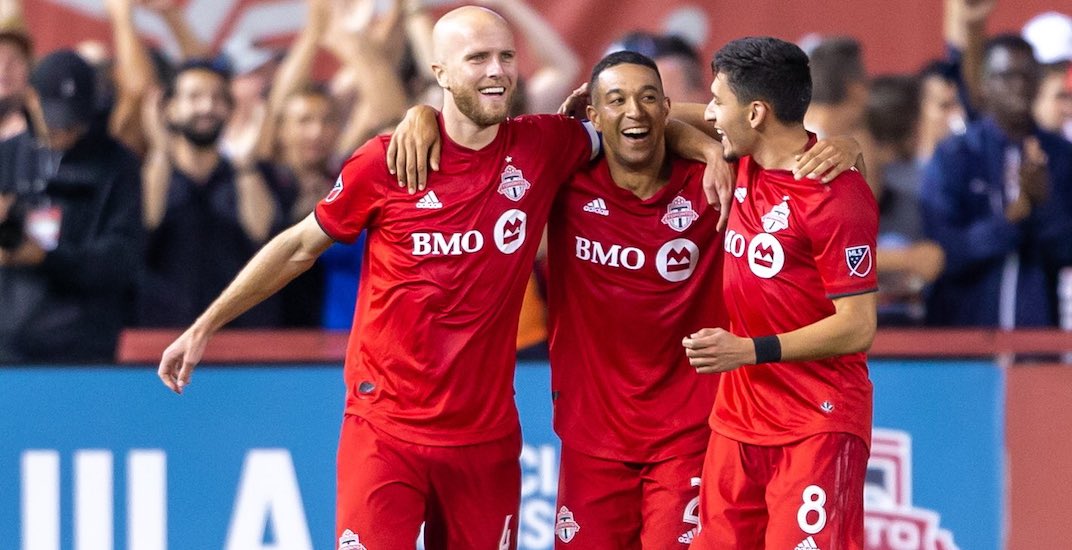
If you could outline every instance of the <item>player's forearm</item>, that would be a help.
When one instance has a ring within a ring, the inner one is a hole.
[[[194,333],[206,337],[217,331],[229,322],[269,297],[299,275],[309,269],[318,257],[332,242],[319,227],[311,213],[307,218],[275,237],[256,254],[223,292],[197,320],[191,328]]]
[[[839,306],[835,314],[799,329],[777,335],[781,345],[781,361],[805,361],[822,359],[846,354],[864,352],[870,348],[875,334],[877,322],[876,303],[876,293],[872,292],[866,294],[836,299],[835,306]],[[840,301],[851,301],[846,303]]]
[[[701,131],[714,139],[719,139],[715,132],[713,125],[705,119],[705,115],[706,105],[698,103],[683,103],[675,102],[671,104],[670,118],[678,120]]]
[[[721,143],[688,123],[677,119],[672,119],[667,122],[666,132],[667,145],[670,151],[683,158],[706,163],[722,159],[722,148]]]

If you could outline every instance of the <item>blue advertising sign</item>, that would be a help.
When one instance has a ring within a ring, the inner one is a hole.
[[[6,547],[27,550],[204,550],[335,550],[334,523],[335,454],[343,405],[342,371],[336,366],[202,367],[183,396],[174,396],[159,383],[153,368],[0,368],[0,537]],[[876,433],[868,480],[867,547],[871,550],[934,549],[997,550],[1002,547],[1003,387],[1001,372],[990,363],[955,364],[930,362],[908,363],[875,361],[871,372],[876,388]],[[553,549],[559,446],[551,428],[549,371],[545,362],[519,367],[515,383],[525,442],[521,458],[523,503],[519,518],[519,547],[525,550]]]

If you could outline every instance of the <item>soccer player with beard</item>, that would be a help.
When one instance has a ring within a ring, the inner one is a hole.
[[[140,323],[150,326],[183,326],[192,322],[226,286],[269,235],[277,215],[275,200],[261,170],[253,164],[236,164],[221,156],[218,145],[222,129],[232,110],[227,74],[207,61],[190,61],[180,67],[166,88],[160,106],[149,100],[145,107],[145,131],[149,147],[143,169],[143,222],[149,232],[146,276],[139,306]],[[276,325],[279,320],[278,308],[262,307],[239,319],[239,326]]]
[[[864,179],[854,171],[843,173],[825,187],[792,178],[793,157],[812,147],[816,137],[805,130],[802,119],[810,101],[811,82],[807,57],[797,46],[772,38],[750,38],[732,41],[714,55],[713,97],[705,115],[721,135],[726,158],[739,161],[735,208],[731,211],[725,239],[724,298],[729,314],[729,328],[705,328],[683,340],[692,365],[701,373],[723,373],[709,422],[713,431],[705,457],[700,502],[702,528],[693,549],[859,549],[863,547],[863,487],[871,433],[872,395],[865,354],[875,334],[876,316],[874,253],[878,221],[877,205]]]
[[[158,373],[165,385],[181,394],[213,333],[304,271],[334,241],[351,242],[367,227],[368,248],[344,373],[347,395],[337,463],[337,534],[339,548],[413,548],[423,522],[427,549],[515,548],[520,500],[520,428],[513,398],[514,343],[523,292],[555,193],[569,174],[588,163],[598,150],[596,133],[575,120],[553,115],[505,119],[518,74],[513,37],[504,20],[492,11],[469,6],[450,11],[435,26],[433,38],[437,63],[432,67],[444,92],[441,169],[431,177],[434,189],[416,196],[399,187],[386,165],[387,136],[375,137],[360,148],[344,166],[334,188],[311,215],[269,242],[204,314],[164,352]]]

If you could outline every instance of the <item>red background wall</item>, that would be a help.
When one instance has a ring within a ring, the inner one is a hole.
[[[702,53],[705,58],[727,40],[749,34],[767,34],[794,41],[809,32],[853,35],[863,42],[869,70],[873,72],[914,71],[930,58],[942,55],[942,26],[943,0],[799,0],[787,1],[765,0],[712,0],[704,2],[675,0],[530,0],[530,4],[546,15],[582,55],[587,66],[593,64],[608,43],[630,29],[662,30],[666,15],[685,6],[691,6],[707,14],[708,22],[708,39]],[[104,0],[24,0],[30,26],[39,43],[39,53],[90,38],[107,39],[109,27],[101,20]],[[1072,4],[1050,0],[1001,1],[990,21],[990,32],[1017,30],[1033,15],[1065,5],[1064,11],[1072,13]],[[264,0],[238,0],[234,2],[219,1],[221,8],[229,10],[215,40],[220,43],[243,10]],[[456,3],[436,0],[435,4],[445,7]],[[276,4],[285,4],[288,0],[271,0]],[[82,4],[82,9],[67,7]]]

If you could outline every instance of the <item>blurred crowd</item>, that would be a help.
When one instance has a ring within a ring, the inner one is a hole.
[[[392,128],[411,104],[440,104],[440,89],[431,72],[430,32],[434,17],[418,0],[392,0],[384,10],[373,0],[308,0],[307,22],[283,52],[236,35],[217,52],[197,39],[176,0],[106,0],[113,42],[86,42],[71,50],[37,52],[18,0],[0,0],[0,331],[0,363],[112,360],[123,327],[187,327],[267,239],[303,217],[331,190],[342,162],[367,138]],[[820,136],[853,136],[865,151],[866,175],[881,206],[880,241],[876,256],[881,288],[880,324],[901,326],[1072,327],[1072,31],[1072,17],[1057,13],[1038,14],[1019,34],[987,36],[983,29],[996,0],[946,0],[944,32],[948,52],[913,74],[870,75],[864,66],[860,42],[850,37],[806,37],[801,41],[811,58],[814,94],[805,125]],[[307,274],[233,323],[233,327],[349,329],[364,247],[362,243],[334,245]],[[538,12],[521,0],[477,0],[514,24],[533,63],[515,100],[514,114],[552,112],[587,74],[578,57]],[[709,102],[710,60],[683,37],[637,31],[624,35],[607,50],[630,49],[654,58],[673,102]],[[531,278],[518,339],[520,358],[546,357],[541,264]],[[167,55],[138,36],[134,23],[135,10],[156,12],[179,44],[179,57]],[[318,80],[325,65],[335,68],[325,81]]]

